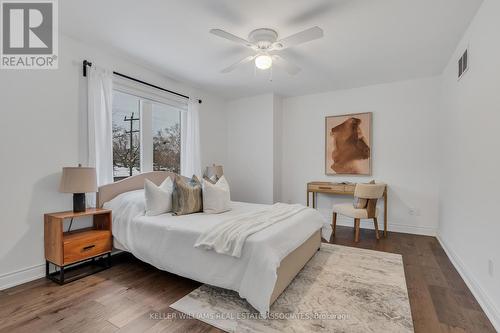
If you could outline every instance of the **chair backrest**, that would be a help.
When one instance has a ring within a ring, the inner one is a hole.
[[[355,196],[359,198],[368,199],[378,199],[382,197],[384,193],[386,186],[386,184],[382,183],[372,184],[368,184],[358,183],[355,188],[354,195]]]
[[[367,184],[359,183],[356,184],[354,196],[363,199],[367,200],[366,208],[367,212],[367,217],[372,218],[376,217],[376,208],[378,199],[382,197],[386,188],[386,184],[382,183],[372,184]]]

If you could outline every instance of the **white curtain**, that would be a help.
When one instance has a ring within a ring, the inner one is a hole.
[[[112,71],[94,66],[87,68],[88,84],[88,165],[96,168],[98,186],[113,182],[113,170],[112,127],[112,105],[113,85],[112,81],[113,77]]]
[[[188,108],[187,112],[183,112],[182,120],[183,126],[182,136],[183,138],[181,148],[181,174],[187,177],[194,175],[201,177],[201,152],[200,145],[199,122],[199,103],[197,99],[190,98],[188,102]]]

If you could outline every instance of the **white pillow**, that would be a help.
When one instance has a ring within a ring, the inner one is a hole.
[[[204,213],[215,214],[225,212],[230,210],[230,192],[229,185],[224,176],[223,176],[216,182],[218,183],[214,184],[204,179],[203,180],[203,209]]]
[[[154,216],[163,214],[172,211],[172,196],[174,185],[171,177],[167,177],[160,186],[156,186],[154,183],[147,179],[145,179],[145,184],[144,184],[146,216]]]
[[[113,221],[124,218],[129,219],[138,215],[143,215],[145,211],[145,199],[144,190],[142,189],[122,193],[117,196],[111,200],[104,203],[103,208],[113,210]]]

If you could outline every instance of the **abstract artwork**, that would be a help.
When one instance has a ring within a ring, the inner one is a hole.
[[[372,113],[361,113],[357,114],[351,114],[325,117],[325,173],[328,175],[349,174],[354,175],[371,175],[371,131]]]

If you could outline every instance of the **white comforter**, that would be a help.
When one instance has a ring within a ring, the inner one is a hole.
[[[240,259],[193,246],[200,235],[228,219],[246,213],[262,210],[270,206],[235,202],[231,202],[231,211],[220,214],[206,214],[202,213],[180,216],[165,214],[157,216],[144,216],[144,192],[139,190],[125,193],[105,204],[104,207],[113,210],[113,234],[115,247],[132,253],[136,257],[160,269],[204,283],[236,291],[264,316],[269,309],[269,302],[277,277],[276,271],[280,264],[281,260],[300,245],[319,229],[326,225],[326,221],[316,210],[307,208],[288,218],[251,235],[246,239]],[[323,237],[329,239],[327,228],[323,228]]]

